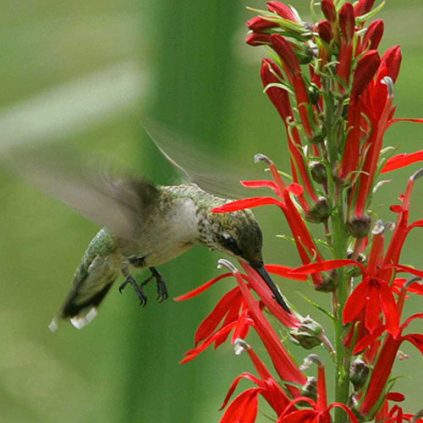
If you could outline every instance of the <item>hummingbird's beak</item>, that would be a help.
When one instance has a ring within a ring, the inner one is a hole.
[[[277,302],[283,309],[289,313],[292,313],[284,298],[280,291],[273,281],[262,263],[258,265],[254,263],[250,263],[251,265],[257,272],[270,289],[272,292],[274,297]]]

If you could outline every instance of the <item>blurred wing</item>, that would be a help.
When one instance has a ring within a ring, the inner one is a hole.
[[[146,133],[160,151],[169,162],[176,167],[185,179],[198,185],[207,192],[226,198],[238,198],[245,197],[248,193],[239,182],[244,179],[262,179],[262,175],[258,177],[258,172],[249,170],[248,174],[244,173],[240,165],[237,166],[220,157],[216,157],[216,152],[207,151],[201,143],[188,138],[149,118],[143,118],[142,124]]]
[[[61,150],[34,150],[26,149],[22,151],[13,153],[6,165],[15,173],[19,174],[31,184],[50,195],[56,197],[76,210],[89,219],[108,228],[117,235],[126,239],[135,239],[149,207],[153,206],[159,195],[159,191],[152,184],[133,177],[114,177],[112,172],[95,172],[82,165],[83,160],[72,152]]]

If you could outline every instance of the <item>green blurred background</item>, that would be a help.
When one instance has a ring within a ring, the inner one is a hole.
[[[0,99],[0,155],[4,155],[14,144],[47,142],[69,144],[86,152],[112,155],[162,184],[170,177],[142,131],[141,116],[147,113],[214,149],[215,155],[244,168],[248,179],[254,153],[262,152],[272,157],[282,169],[287,169],[286,149],[279,119],[260,89],[259,62],[262,51],[244,46],[246,6],[263,7],[263,2],[217,0],[204,2],[135,0],[66,0],[39,0],[35,2],[3,0],[0,4],[0,72],[2,84]],[[54,335],[46,327],[66,295],[74,271],[86,246],[98,228],[64,205],[41,194],[22,181],[0,170],[0,422],[218,422],[220,414],[218,408],[232,379],[242,371],[252,369],[246,357],[235,357],[229,345],[207,353],[183,367],[177,363],[191,346],[194,330],[225,289],[223,283],[199,298],[183,303],[155,303],[152,288],[148,307],[141,309],[130,289],[120,296],[115,288],[101,308],[100,316],[86,330],[78,331],[64,323]],[[405,56],[397,91],[398,116],[422,116],[423,10],[420,0],[390,1],[381,15],[387,24],[384,45],[401,44]],[[169,282],[171,296],[179,295],[218,274],[214,264],[219,256],[199,247],[160,269]],[[279,213],[271,208],[256,211],[265,232],[265,254],[267,261],[294,265],[299,263],[290,242],[274,237],[287,229]],[[404,345],[410,358],[397,363],[398,389],[407,394],[407,408],[411,411],[422,407],[420,388],[423,375],[417,351]],[[398,124],[387,135],[387,143],[410,153],[421,146],[422,132],[418,125]],[[375,196],[375,212],[384,219],[394,218],[387,209],[404,187],[411,168],[394,174],[392,183]],[[325,305],[327,298],[293,282],[280,281],[287,295],[303,314],[311,310],[296,292],[300,290]],[[421,232],[412,234],[403,261],[421,267]],[[413,216],[418,216],[423,207],[423,188],[418,185],[413,202]],[[306,2],[293,0],[292,4],[307,16]],[[418,309],[418,302],[412,297],[407,313]],[[300,359],[305,353],[293,349]],[[323,317],[314,311],[315,318],[324,321]]]

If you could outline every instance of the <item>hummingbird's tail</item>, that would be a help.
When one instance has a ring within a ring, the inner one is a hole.
[[[101,256],[97,255],[92,261],[88,262],[84,261],[76,271],[73,282],[73,286],[66,299],[58,315],[62,319],[69,319],[72,325],[78,329],[82,328],[92,321],[96,315],[98,306],[103,300],[120,273],[110,264],[111,256]],[[49,326],[50,330],[54,331],[57,327],[57,320],[55,317]]]

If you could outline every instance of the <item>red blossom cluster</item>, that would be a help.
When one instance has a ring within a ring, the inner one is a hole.
[[[423,271],[401,263],[401,254],[410,231],[423,226],[423,220],[409,221],[411,195],[416,182],[423,174],[421,169],[411,176],[398,204],[390,208],[396,215],[395,224],[370,218],[369,208],[379,175],[423,160],[423,151],[386,158],[383,148],[384,133],[396,121],[422,122],[421,119],[394,119],[394,85],[399,73],[401,58],[400,46],[389,47],[382,55],[377,51],[385,28],[382,19],[371,20],[383,5],[375,6],[375,0],[342,1],[320,0],[321,21],[312,24],[305,22],[291,6],[275,1],[267,2],[267,9],[248,21],[247,43],[253,46],[268,46],[273,57],[262,60],[261,77],[265,92],[277,110],[285,127],[291,166],[292,182],[287,185],[273,162],[263,154],[256,155],[257,161],[265,162],[272,174],[272,180],[242,181],[244,187],[270,189],[273,195],[248,198],[231,202],[215,209],[216,214],[267,205],[278,206],[288,222],[302,266],[295,269],[280,265],[266,265],[268,272],[290,279],[304,281],[310,278],[315,289],[332,294],[332,310],[328,311],[334,323],[334,341],[330,340],[321,326],[310,318],[282,309],[255,270],[242,261],[243,273],[224,259],[220,263],[231,270],[178,299],[192,298],[222,279],[233,276],[237,283],[219,302],[197,329],[194,349],[187,352],[183,362],[190,361],[212,344],[216,348],[229,338],[237,353],[247,351],[257,374],[244,373],[234,380],[224,401],[222,423],[251,423],[256,421],[259,395],[263,397],[274,411],[277,423],[369,421],[398,423],[423,421],[420,414],[406,414],[398,404],[405,396],[393,391],[392,370],[402,342],[408,341],[423,353],[423,334],[406,332],[409,324],[423,317],[423,312],[403,318],[405,302],[409,295],[423,295]],[[326,386],[325,365],[314,353],[308,360],[317,365],[317,377],[306,376],[306,369],[295,362],[265,313],[270,313],[296,343],[307,349],[323,345],[332,355],[336,373],[334,402],[329,402]],[[271,360],[277,376],[273,375],[251,346],[245,342],[251,328],[258,334]],[[322,224],[328,248],[322,250],[310,231],[310,224]],[[241,379],[249,380],[254,385],[229,402]]]

